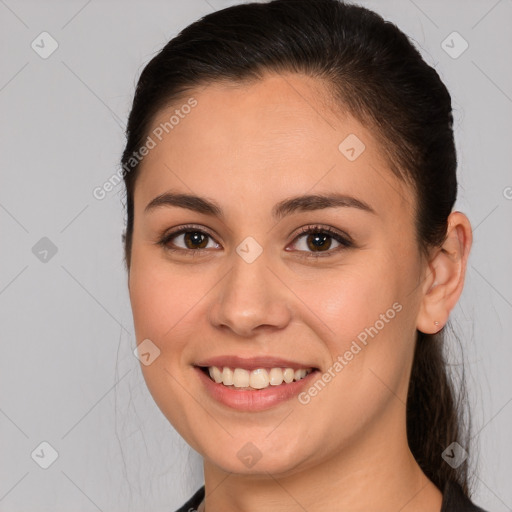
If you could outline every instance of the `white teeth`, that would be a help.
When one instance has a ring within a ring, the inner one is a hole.
[[[233,385],[234,383],[233,376],[234,372],[228,367],[224,367],[222,373],[222,380],[223,384],[228,385]]]
[[[299,369],[294,372],[294,380],[297,381],[303,378],[306,374],[306,370],[304,369]]]
[[[282,384],[283,380],[283,373],[281,369],[282,368],[272,368],[269,373],[270,384],[274,386]]]
[[[244,388],[263,389],[269,386],[276,386],[280,385],[284,382],[289,383],[300,380],[313,371],[311,368],[294,370],[291,368],[271,368],[269,372],[267,369],[261,368],[250,371],[240,368],[232,369],[228,367],[223,367],[221,371],[220,367],[213,366],[208,368],[209,376],[217,383],[221,383],[227,386],[233,386],[237,388]]]
[[[293,369],[291,368],[286,368],[283,372],[283,378],[286,383],[289,383],[293,381],[294,377],[295,374]]]
[[[243,387],[249,387],[250,375],[248,371],[244,369],[236,368],[233,373],[233,382],[234,386],[238,388]]]
[[[215,367],[210,367],[209,370],[210,377],[217,383],[223,382],[222,381],[222,375],[218,367],[213,366]]]
[[[250,381],[249,383],[250,387],[257,389],[261,389],[265,388],[269,386],[269,379],[268,372],[264,369],[255,369],[250,374]]]

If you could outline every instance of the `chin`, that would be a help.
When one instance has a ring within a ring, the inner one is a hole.
[[[304,451],[304,446],[299,443],[289,443],[289,437],[271,439],[267,432],[259,438],[254,437],[252,441],[246,439],[232,439],[225,445],[218,444],[201,451],[204,457],[212,464],[228,473],[257,476],[268,479],[268,474],[282,477],[291,475],[296,472],[304,470],[307,466],[312,465],[311,456]]]

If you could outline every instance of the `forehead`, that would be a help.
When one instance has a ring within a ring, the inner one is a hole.
[[[328,191],[335,189],[345,193],[364,193],[368,202],[385,205],[391,201],[397,210],[410,209],[412,197],[409,189],[390,172],[375,134],[336,104],[323,84],[316,79],[299,74],[269,75],[260,80],[242,83],[220,82],[199,88],[158,113],[149,132],[156,145],[142,161],[136,192],[146,203],[155,196],[176,185],[188,187],[198,194],[220,193],[227,200],[256,195],[261,200],[264,196],[277,201],[286,196],[312,191]],[[196,103],[192,108],[184,108],[192,100]]]

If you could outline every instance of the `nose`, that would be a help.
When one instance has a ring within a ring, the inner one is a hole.
[[[226,276],[220,282],[209,313],[209,320],[214,327],[222,329],[228,329],[242,337],[251,337],[262,331],[280,330],[288,325],[292,316],[290,307],[291,293],[282,280],[277,277],[275,271],[269,268],[267,260],[263,254],[250,264],[235,253],[233,259],[233,266]]]

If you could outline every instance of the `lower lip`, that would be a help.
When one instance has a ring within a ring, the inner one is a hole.
[[[264,389],[258,390],[241,390],[234,387],[229,387],[215,382],[198,367],[195,367],[196,372],[206,388],[207,392],[217,401],[229,407],[242,411],[261,411],[271,408],[296,396],[309,384],[312,378],[316,377],[318,370],[314,370],[301,380],[283,384],[276,386],[270,386]]]

